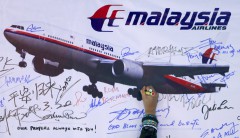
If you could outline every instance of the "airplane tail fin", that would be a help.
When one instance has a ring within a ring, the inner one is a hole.
[[[202,62],[203,64],[207,64],[209,60],[209,64],[212,64],[212,61],[217,59],[213,58],[215,57],[216,53],[213,53],[214,48],[213,50],[213,48],[210,48],[206,50],[202,56]]]

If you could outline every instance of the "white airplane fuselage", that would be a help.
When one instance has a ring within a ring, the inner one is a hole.
[[[53,62],[59,62],[59,64],[65,68],[70,69],[74,69],[78,71],[82,72],[88,75],[94,75],[99,61],[108,59],[111,60],[116,60],[121,58],[121,47],[113,47],[110,43],[100,41],[93,38],[82,35],[65,30],[54,26],[41,23],[22,23],[5,29],[4,34],[8,41],[14,45],[18,49],[23,49],[28,53],[35,56],[50,60]]]

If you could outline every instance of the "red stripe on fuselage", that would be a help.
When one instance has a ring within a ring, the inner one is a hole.
[[[106,55],[94,52],[87,49],[82,48],[75,45],[73,45],[66,43],[50,38],[43,36],[30,33],[22,31],[16,30],[13,31],[12,29],[5,29],[5,31],[21,35],[23,35],[37,39],[42,39],[43,41],[47,41],[53,43],[63,46],[78,50],[88,53],[92,55],[93,55],[107,59],[116,60],[117,60],[117,59]]]
[[[164,75],[165,78],[170,80],[185,87],[190,90],[197,92],[202,92],[206,90],[201,86],[195,84],[184,80],[173,76],[168,75]]]

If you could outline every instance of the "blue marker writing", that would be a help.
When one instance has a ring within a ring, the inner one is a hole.
[[[126,47],[122,49],[121,53],[122,57],[133,55],[137,53],[139,53],[139,51],[131,52],[131,49],[128,47]]]
[[[0,98],[0,107],[4,107],[4,102],[5,98],[3,97],[4,98]]]
[[[44,31],[41,27],[34,26],[32,23],[26,30],[27,31],[31,32],[35,32]]]

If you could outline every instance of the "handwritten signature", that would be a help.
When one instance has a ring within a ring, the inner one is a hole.
[[[218,82],[220,83],[227,84],[227,82],[236,74],[235,72],[237,71],[232,71],[230,72],[225,74],[225,76],[221,76],[218,74],[201,75],[199,75],[197,77],[197,81],[194,80],[195,83],[214,83]]]
[[[203,105],[202,108],[202,112],[204,115],[204,119],[207,120],[209,116],[209,114],[211,111],[224,110],[233,109],[233,107],[230,107],[226,105],[228,102],[229,101],[225,100],[224,101],[223,100],[219,106],[217,104],[213,104],[213,105],[214,106],[210,107],[207,105]]]
[[[200,138],[206,138],[207,136],[210,137],[215,137],[220,138],[230,136],[234,136],[239,130],[238,131],[237,126],[239,126],[239,124],[234,123],[236,122],[231,122],[229,123],[224,123],[220,125],[222,126],[218,127],[209,129],[207,129],[201,134]]]
[[[109,123],[113,122],[115,120],[122,120],[126,119],[130,120],[141,119],[145,113],[144,110],[145,109],[130,108],[132,109],[125,108],[122,110],[115,111],[108,113],[111,114],[116,114],[116,115],[113,119],[109,121]],[[158,116],[162,116],[162,114],[165,114],[165,118],[169,115],[170,111],[170,106],[167,107],[162,109],[157,109],[156,111],[156,115]]]
[[[99,99],[93,98],[95,99],[92,99],[90,104],[89,105],[89,109],[87,111],[88,113],[100,107],[113,102],[117,102],[120,98],[121,99],[129,98],[131,96],[128,94],[119,94],[109,97],[103,97]]]
[[[227,81],[228,80],[233,76],[235,75],[235,71],[233,71],[231,72],[226,74],[225,76],[215,79],[213,82],[220,80],[220,82],[222,82],[226,83]]]
[[[168,46],[160,46],[150,47],[148,51],[148,57],[150,57],[152,55],[162,55],[167,54],[169,53],[174,55],[177,54],[184,55],[184,52],[189,48],[185,47],[182,47],[178,49],[176,46],[170,45]]]
[[[56,102],[56,103],[60,103],[59,102],[69,90],[77,84],[81,79],[78,80],[68,87],[69,83],[70,82],[72,77],[70,76],[67,78],[66,79],[64,83],[64,85],[62,88],[60,85],[60,89],[58,90],[60,90],[57,95]]]
[[[178,126],[191,126],[192,129],[195,129],[196,126],[199,126],[199,119],[194,119],[191,121],[184,121],[180,120],[178,124]]]
[[[28,84],[36,79],[37,79],[41,76],[39,76],[32,78],[31,79],[31,75],[23,75],[19,76],[5,76],[5,82],[4,84],[0,86],[0,88],[6,85],[8,87],[12,84],[25,84],[23,83]]]
[[[187,55],[189,63],[192,59],[200,59],[202,56],[203,55],[202,50],[204,48],[213,48],[213,53],[218,54],[216,55],[223,54],[227,54],[231,56],[232,57],[236,54],[234,53],[238,53],[239,50],[236,50],[232,44],[224,45],[223,42],[219,42],[211,38],[206,38],[208,39],[201,40],[199,45],[193,47],[185,51],[184,53]]]
[[[9,134],[10,135],[11,135],[10,128],[11,128],[9,124],[9,119],[15,119],[18,121],[18,125],[21,126],[22,122],[36,122],[43,121],[51,119],[53,119],[56,121],[60,121],[60,119],[77,120],[83,119],[83,118],[87,117],[87,113],[83,112],[79,113],[76,113],[72,110],[65,110],[61,112],[63,113],[57,113],[56,111],[52,113],[46,113],[46,110],[44,113],[44,109],[39,106],[38,104],[34,104],[34,105],[28,107],[24,107],[24,105],[11,110],[5,109],[4,108],[4,113],[0,115],[0,125],[2,126],[6,126],[6,129]],[[5,121],[5,125],[1,125],[4,123]],[[51,112],[50,110],[49,112]]]
[[[13,67],[9,68],[9,66],[17,66],[17,64],[10,63],[11,60],[12,62],[12,59],[10,59],[7,57],[0,57],[0,64],[4,63],[3,64],[2,66],[1,64],[0,71],[0,78],[4,77],[5,75],[14,69]],[[2,86],[3,85],[0,86],[1,88]]]
[[[122,57],[124,57],[136,54],[137,53],[139,53],[139,51],[131,52],[131,49],[128,47],[126,47],[122,49],[121,53]]]
[[[171,101],[172,102],[175,104],[175,102],[179,102],[183,104],[182,105],[183,107],[187,107],[187,110],[192,109],[194,109],[200,107],[202,105],[207,104],[210,100],[211,102],[211,95],[209,94],[200,93],[200,94],[193,95],[189,94],[182,94],[178,95],[170,94],[159,94],[158,102],[159,101],[167,100],[166,101],[169,106]]]
[[[74,117],[74,113],[75,114],[73,110],[65,110],[61,113],[63,114],[57,114],[55,111],[54,113],[45,115],[41,117],[42,120],[51,119],[56,119],[54,120],[59,121],[59,119],[73,119],[77,120],[82,119],[86,117],[87,117],[87,113],[83,112],[82,111],[79,115],[78,113],[78,116],[75,115]]]
[[[31,25],[27,27],[26,31],[32,32],[36,32],[45,31],[41,28],[43,27],[38,27],[33,25],[32,23]]]

